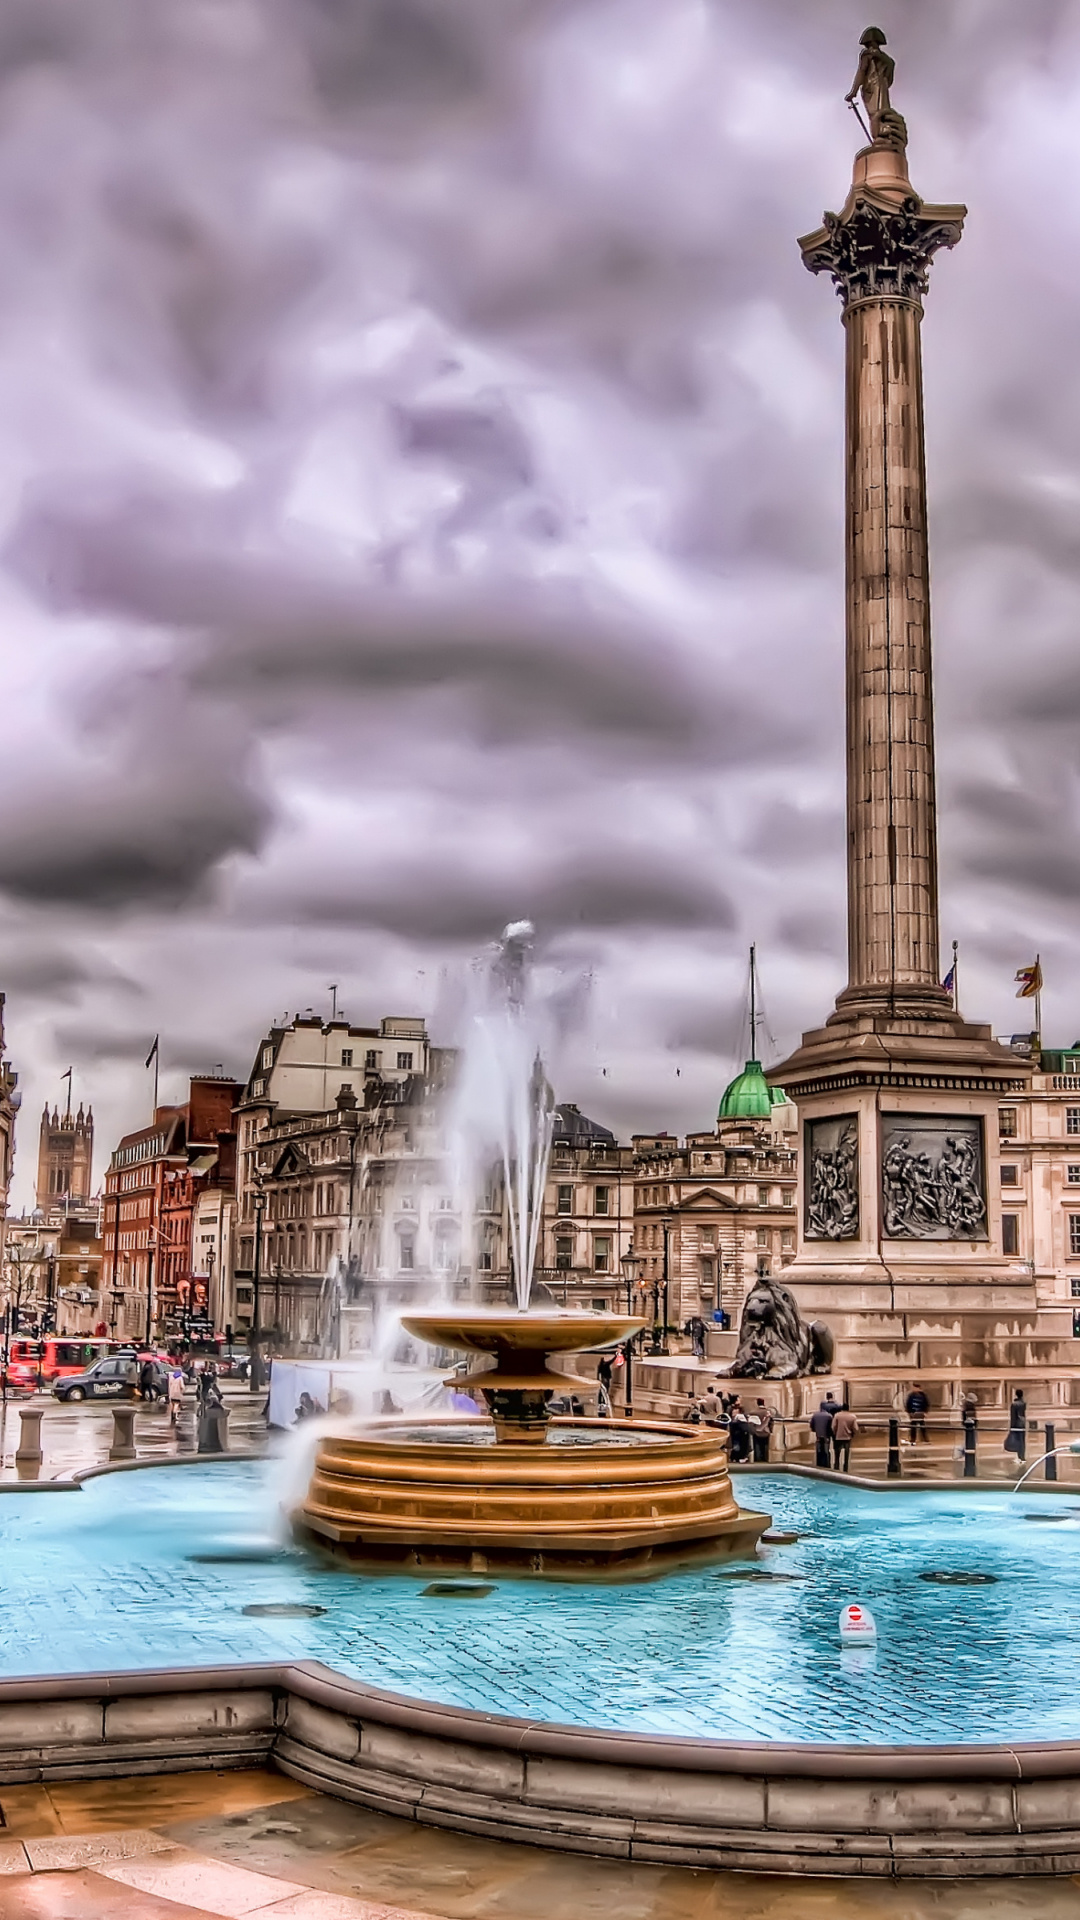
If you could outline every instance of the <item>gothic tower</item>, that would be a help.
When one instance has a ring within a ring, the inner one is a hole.
[[[92,1109],[83,1110],[81,1104],[77,1112],[44,1109],[41,1121],[36,1189],[36,1205],[46,1214],[59,1211],[67,1212],[87,1204],[90,1198],[94,1127]]]

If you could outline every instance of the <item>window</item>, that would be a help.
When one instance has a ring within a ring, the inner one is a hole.
[[[368,1049],[365,1054],[365,1068],[369,1070],[377,1069],[379,1064],[379,1055],[377,1050],[373,1049]]]
[[[415,1263],[415,1251],[414,1242],[411,1237],[403,1237],[400,1242],[400,1251],[399,1260],[400,1268],[405,1271],[413,1271]]]
[[[609,1188],[605,1186],[598,1186],[595,1190],[595,1214],[605,1216],[609,1214]]]
[[[701,1280],[703,1285],[711,1286],[714,1281],[714,1259],[704,1257],[701,1261]]]
[[[611,1267],[611,1239],[606,1236],[597,1236],[594,1242],[594,1270],[598,1272],[609,1272]]]
[[[412,1051],[399,1051],[397,1054],[397,1065],[399,1070],[411,1070],[413,1065],[413,1055]]]
[[[595,1312],[606,1312],[608,1309],[608,1303],[607,1299],[595,1298],[591,1300],[591,1309]]]
[[[572,1263],[573,1243],[569,1238],[558,1238],[555,1244],[555,1263],[556,1271],[567,1272],[571,1270]]]
[[[556,1213],[569,1216],[573,1210],[573,1189],[571,1184],[560,1184],[557,1189]]]
[[[416,1203],[415,1196],[410,1193],[401,1194],[400,1203],[401,1209],[405,1211],[416,1211]]]
[[[1080,1184],[1080,1163],[1068,1163],[1066,1175],[1068,1184]]]
[[[265,1093],[265,1080],[260,1078],[253,1081],[252,1086],[252,1098],[261,1098]]]
[[[757,1191],[757,1201],[760,1206],[767,1206],[769,1203],[769,1189],[766,1187],[759,1187]]]
[[[1067,1107],[1066,1112],[1066,1131],[1068,1135],[1080,1136],[1080,1107]]]
[[[1015,1165],[1007,1165],[1003,1164],[1000,1168],[1001,1185],[1018,1185],[1019,1168]]]
[[[999,1109],[999,1135],[1004,1138],[1014,1138],[1017,1134],[1017,1109],[1009,1107]]]
[[[353,1051],[350,1047],[341,1051],[341,1067],[351,1068],[353,1064]]]
[[[1080,1298],[1080,1276],[1074,1275],[1070,1277],[1070,1289],[1071,1297],[1076,1298]]]
[[[273,1065],[274,1054],[272,1046],[265,1046],[262,1051],[261,1064],[264,1071],[269,1071]]]
[[[781,1235],[781,1246],[782,1250],[787,1251],[793,1250],[795,1245],[795,1239],[794,1230],[790,1228],[783,1228]]]
[[[1019,1250],[1018,1229],[1018,1216],[1011,1214],[1002,1214],[1002,1252],[1007,1255],[1017,1255]]]
[[[1080,1214],[1069,1214],[1069,1252],[1071,1256],[1080,1255]]]
[[[478,1266],[481,1271],[490,1271],[492,1268],[492,1257],[490,1252],[482,1252],[479,1257]]]
[[[768,1232],[764,1227],[756,1229],[756,1244],[758,1248],[767,1248],[769,1243]]]

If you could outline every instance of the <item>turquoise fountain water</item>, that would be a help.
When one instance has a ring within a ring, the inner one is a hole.
[[[5,1492],[0,1501],[0,1673],[16,1675],[311,1657],[382,1688],[465,1707],[553,1721],[708,1737],[880,1743],[1070,1739],[1080,1734],[1080,1502],[1075,1494],[1019,1496],[954,1491],[875,1494],[778,1475],[753,1477],[753,1501],[802,1538],[745,1563],[681,1573],[646,1585],[582,1586],[497,1580],[476,1597],[425,1595],[422,1579],[360,1579],[274,1542],[275,1463],[236,1463],[108,1474],[71,1493]],[[853,1598],[871,1606],[880,1631],[876,1654],[842,1654],[837,1633],[838,1610]]]

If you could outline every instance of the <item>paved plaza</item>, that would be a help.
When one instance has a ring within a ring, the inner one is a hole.
[[[1080,1907],[1080,1885],[1075,1878],[1013,1882],[978,1880],[929,1886],[697,1872],[583,1858],[427,1828],[327,1799],[269,1770],[176,1774],[160,1778],[0,1787],[5,1825],[0,1843],[0,1911],[6,1920],[176,1920],[184,1916],[245,1916],[245,1920],[526,1920],[776,1920],[1033,1920],[1073,1920]]]

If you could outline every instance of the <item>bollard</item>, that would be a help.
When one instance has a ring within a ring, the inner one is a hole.
[[[972,1420],[964,1421],[963,1477],[976,1477],[976,1423]]]
[[[1055,1427],[1052,1423],[1046,1422],[1044,1429],[1045,1458],[1044,1471],[1045,1480],[1056,1482],[1058,1477],[1058,1464],[1057,1459],[1054,1455],[1055,1441]]]
[[[899,1434],[899,1419],[892,1416],[889,1420],[889,1439],[887,1469],[887,1477],[899,1477],[902,1471],[901,1464]]]
[[[206,1408],[198,1415],[197,1428],[197,1450],[200,1454],[215,1453],[224,1453],[228,1451],[228,1426],[229,1410],[223,1406],[216,1408]]]
[[[24,1409],[20,1411],[21,1431],[19,1445],[15,1458],[17,1465],[38,1465],[42,1462],[41,1437],[40,1431],[44,1408]]]
[[[114,1427],[113,1438],[108,1457],[111,1461],[128,1460],[136,1458],[133,1432],[136,1408],[132,1405],[114,1405],[112,1410]]]

